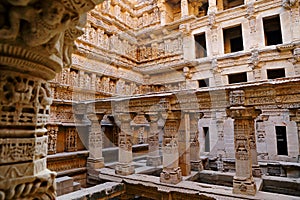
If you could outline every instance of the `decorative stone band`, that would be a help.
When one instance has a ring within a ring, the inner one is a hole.
[[[8,69],[17,71],[24,72],[33,76],[42,78],[48,80],[55,78],[56,73],[60,72],[62,67],[61,60],[55,57],[56,56],[51,56],[51,58],[44,56],[43,52],[39,51],[35,51],[29,48],[24,48],[20,46],[15,46],[8,44],[4,44],[0,43],[0,59],[1,69],[7,68]],[[6,65],[8,67],[2,67]]]
[[[7,163],[11,163],[29,161],[36,160],[45,157],[47,154],[47,136],[42,136],[44,137],[30,138],[0,138],[0,153],[1,151],[0,160],[1,164]]]

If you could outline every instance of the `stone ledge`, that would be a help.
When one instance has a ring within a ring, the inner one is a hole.
[[[88,188],[85,188],[71,193],[57,197],[57,200],[83,200],[102,199],[109,199],[120,195],[125,192],[125,189],[124,184],[120,183],[110,182],[105,182],[107,183],[100,184],[96,186]]]

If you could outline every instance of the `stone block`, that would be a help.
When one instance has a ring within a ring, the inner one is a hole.
[[[78,182],[73,182],[73,191],[76,191],[81,189],[81,184]]]
[[[68,176],[63,176],[65,177],[60,177],[55,179],[57,187],[57,189],[59,189],[63,190],[65,188],[73,187],[73,178]]]

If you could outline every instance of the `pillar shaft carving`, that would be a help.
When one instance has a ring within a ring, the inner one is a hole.
[[[200,157],[200,149],[199,136],[198,125],[198,121],[203,115],[203,113],[190,113],[190,156],[191,166],[191,170],[194,170],[199,171],[203,169],[203,166]]]
[[[117,113],[119,114],[115,115],[115,119],[117,124],[120,128],[119,137],[119,143],[118,141],[119,147],[119,162],[116,167],[115,170],[116,174],[127,175],[133,174],[135,170],[134,171],[134,167],[132,163],[133,159],[132,152],[132,144],[133,136],[130,125],[131,117],[129,113]]]
[[[78,26],[80,16],[93,8],[95,4],[101,2],[96,0],[82,0],[78,1],[70,0],[63,1],[59,0],[30,0],[14,1],[9,0],[1,2],[0,25],[0,102],[0,142],[1,146],[0,171],[0,199],[55,199],[56,194],[54,181],[56,174],[46,168],[46,158],[48,145],[45,125],[48,121],[50,105],[52,101],[47,81],[54,78],[62,69],[63,65],[69,66],[75,39],[83,33]],[[55,144],[49,146],[54,152]],[[56,140],[54,135],[49,142]]]
[[[92,169],[98,169],[104,167],[104,159],[102,153],[102,140],[103,132],[101,128],[100,121],[102,120],[103,116],[98,117],[96,114],[91,114],[89,115],[88,116],[89,121],[90,119],[91,124],[89,128],[89,156],[87,166]]]
[[[167,119],[165,125],[164,129],[163,148],[162,146],[163,152],[163,170],[161,174],[160,175],[160,181],[166,183],[176,184],[182,180],[182,176],[180,167],[179,166],[179,152],[178,135],[179,123],[174,119],[177,119],[173,117],[175,113],[172,113],[172,119]]]
[[[256,142],[254,130],[254,119],[262,112],[259,110],[257,110],[253,107],[244,107],[245,101],[245,92],[242,90],[235,90],[229,92],[229,98],[231,107],[227,111],[227,115],[234,119],[234,133],[235,155],[236,175],[234,176],[233,185],[233,193],[240,194],[256,195],[256,185],[253,179],[252,163],[257,163],[257,156]],[[257,164],[257,171],[261,172]],[[255,156],[256,158],[252,158]]]
[[[255,140],[255,136],[253,139],[252,137],[254,133],[254,120],[260,113],[252,107],[235,106],[228,108],[228,115],[234,119],[234,140],[235,146],[236,170],[236,174],[233,181],[233,192],[237,194],[242,194],[255,195],[256,191],[256,185],[253,179],[252,166],[252,154],[256,149]]]
[[[150,130],[148,139],[149,149],[147,160],[147,165],[150,166],[158,166],[162,164],[160,155],[159,154],[159,140],[158,136],[159,132],[158,123],[157,123],[159,118],[158,113],[149,113],[148,116],[148,120],[150,124]]]
[[[291,109],[290,112],[290,116],[291,120],[296,122],[298,130],[298,145],[299,143],[300,144],[300,113],[300,109]],[[300,155],[298,155],[298,161],[299,163],[300,159]],[[299,149],[298,154],[300,153],[300,145],[299,146]]]

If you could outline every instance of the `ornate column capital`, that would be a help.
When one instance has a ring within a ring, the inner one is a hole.
[[[9,66],[10,70],[25,72],[28,74],[47,80],[53,79],[57,73],[61,71],[63,66],[69,66],[71,63],[71,54],[75,45],[74,40],[84,33],[82,29],[85,23],[85,13],[93,8],[97,4],[103,1],[103,0],[32,0],[24,0],[18,1],[6,0],[0,3],[4,8],[0,15],[4,20],[0,25],[0,64],[3,66]]]

